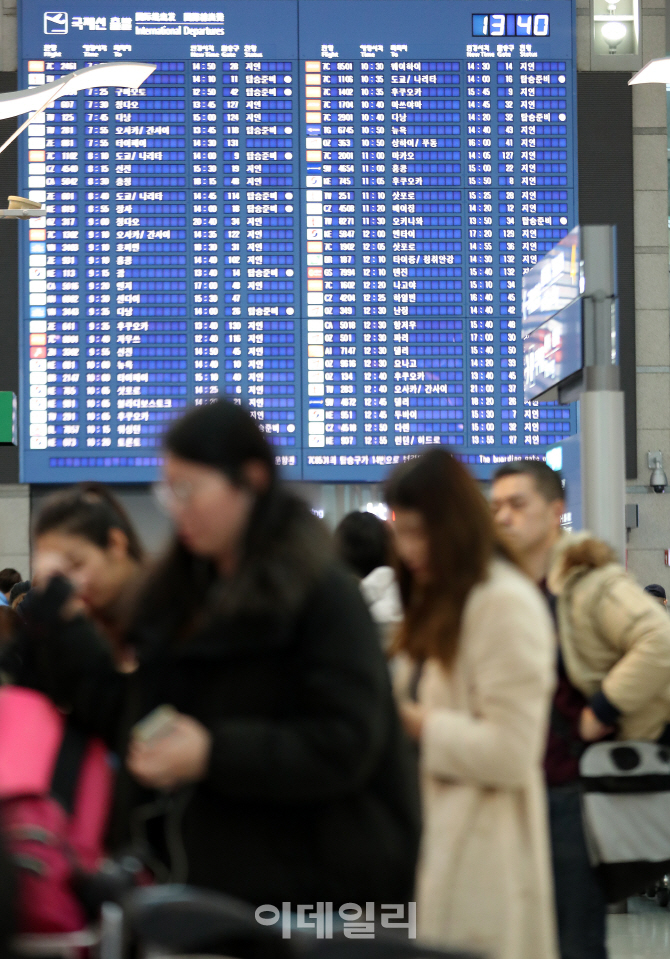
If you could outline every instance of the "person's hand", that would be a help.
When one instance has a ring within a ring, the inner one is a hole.
[[[614,727],[608,726],[601,722],[590,707],[586,706],[581,712],[579,724],[579,732],[581,739],[587,742],[595,742],[600,740],[614,731]]]
[[[171,790],[182,784],[201,780],[206,775],[212,744],[212,736],[204,726],[192,717],[178,713],[167,733],[146,742],[133,741],[129,748],[127,759],[127,767],[136,780],[146,787],[163,790]]]
[[[32,570],[32,587],[41,590],[45,589],[48,585],[51,579],[56,576],[67,576],[67,562],[65,557],[62,553],[55,551],[37,551],[33,559]]]
[[[67,558],[59,551],[36,551],[33,561],[32,587],[40,592],[44,592],[53,578],[59,576],[68,579],[69,565]],[[68,620],[86,612],[86,606],[76,593],[72,592],[62,607],[59,612],[62,619]]]
[[[400,703],[400,715],[406,732],[412,739],[417,741],[420,739],[426,714],[426,708],[418,703],[408,701]]]

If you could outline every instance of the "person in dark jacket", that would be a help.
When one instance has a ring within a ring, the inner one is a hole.
[[[166,443],[165,480],[157,492],[174,519],[177,539],[145,587],[134,622],[132,643],[138,654],[138,669],[131,677],[116,673],[107,648],[82,616],[68,616],[68,585],[62,578],[54,578],[32,609],[29,628],[14,650],[14,678],[45,691],[89,731],[103,735],[125,759],[134,783],[130,805],[136,822],[140,800],[163,793],[171,797],[172,813],[165,816],[166,832],[152,831],[154,853],[173,867],[173,877],[261,904],[332,902],[404,902],[411,899],[420,828],[418,790],[413,759],[396,712],[385,663],[372,622],[354,579],[333,561],[323,525],[277,479],[272,449],[248,413],[224,399],[192,411],[170,429]],[[127,744],[130,725],[166,703],[178,711],[162,734]]]
[[[11,944],[15,929],[15,905],[16,885],[13,867],[5,848],[4,843],[0,836],[0,959],[11,959],[14,955]]]
[[[0,605],[4,606],[9,604],[9,597],[12,587],[17,583],[21,582],[22,578],[21,574],[16,570],[12,568],[6,568],[0,571]]]
[[[58,572],[67,578],[83,611],[110,645],[118,668],[123,671],[132,671],[135,666],[134,651],[127,644],[128,618],[142,581],[144,554],[141,542],[132,522],[120,501],[101,483],[86,482],[55,492],[42,505],[33,528],[33,578],[36,586]]]

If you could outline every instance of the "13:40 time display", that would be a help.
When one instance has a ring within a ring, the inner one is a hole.
[[[472,14],[472,35],[497,37],[508,36],[531,37],[547,37],[550,33],[550,14],[513,14],[498,13],[494,14]]]

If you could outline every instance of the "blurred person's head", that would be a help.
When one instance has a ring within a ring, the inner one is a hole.
[[[278,479],[274,452],[254,418],[240,406],[225,398],[194,408],[172,426],[166,436],[163,481],[156,486],[158,500],[171,517],[175,528],[175,541],[151,579],[143,601],[147,619],[160,616],[160,606],[168,598],[171,631],[190,626],[206,604],[214,604],[213,594],[219,589],[218,609],[255,609],[258,614],[272,606],[294,605],[305,583],[320,569],[329,549],[322,526],[303,502],[288,493]],[[224,596],[219,587],[222,579],[228,586]],[[303,540],[296,533],[298,525],[303,532]]]
[[[387,523],[371,512],[354,511],[345,516],[336,528],[334,536],[335,548],[340,559],[362,579],[366,577],[376,568],[390,565],[392,554],[391,531]]]
[[[16,611],[9,606],[0,606],[0,649],[13,641],[16,636],[19,623],[19,619]]]
[[[485,580],[490,562],[497,552],[511,558],[505,547],[498,544],[489,508],[475,482],[464,467],[445,449],[435,449],[399,467],[392,473],[386,485],[386,499],[395,514],[393,526],[400,588],[405,608],[405,619],[398,636],[397,648],[405,650],[418,661],[433,656],[449,666],[456,653],[463,610],[472,587]]]
[[[7,600],[9,600],[9,595],[13,586],[22,581],[22,576],[16,569],[10,568],[6,568],[0,571],[0,590]]]
[[[9,605],[15,610],[23,600],[25,596],[31,588],[31,583],[29,580],[15,584],[12,588],[9,595]]]
[[[103,484],[86,483],[55,493],[46,500],[34,524],[35,569],[37,578],[42,566],[66,576],[72,583],[78,596],[91,614],[103,614],[119,603],[128,585],[136,576],[143,554],[139,538],[124,508],[113,494]]]
[[[667,607],[667,597],[665,588],[659,584],[650,584],[644,587],[645,591],[654,597],[659,603],[665,607]]]
[[[545,563],[561,531],[561,517],[565,510],[565,496],[560,473],[553,470],[543,462],[532,460],[521,460],[503,465],[494,475],[491,492],[491,508],[496,526],[501,536],[516,553],[535,579],[542,579],[546,574]]]
[[[189,552],[224,567],[233,566],[252,523],[252,516],[272,493],[277,483],[274,453],[252,417],[240,407],[227,400],[220,400],[214,403],[195,408],[174,424],[165,438],[164,480],[157,488],[159,499],[173,519],[178,539]]]

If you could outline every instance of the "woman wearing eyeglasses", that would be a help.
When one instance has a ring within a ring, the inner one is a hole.
[[[175,540],[143,591],[131,632],[139,666],[133,678],[116,674],[108,654],[79,617],[62,622],[51,643],[29,638],[39,668],[32,678],[89,729],[118,744],[123,717],[140,720],[165,704],[174,710],[151,735],[155,714],[122,752],[135,785],[175,797],[180,819],[171,819],[167,836],[154,828],[154,852],[174,868],[184,861],[175,878],[237,896],[256,904],[365,903],[401,903],[411,899],[419,832],[418,797],[412,758],[395,709],[384,660],[372,622],[354,580],[333,561],[328,537],[309,509],[278,482],[272,450],[248,412],[224,400],[195,409],[175,425],[167,435],[164,480],[157,493],[174,520]],[[54,581],[46,592],[63,590],[62,582]]]

